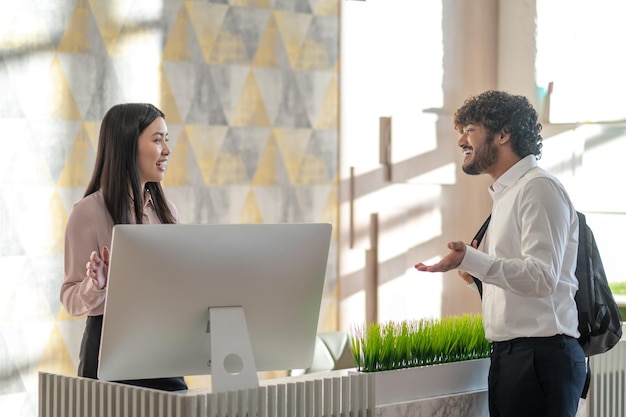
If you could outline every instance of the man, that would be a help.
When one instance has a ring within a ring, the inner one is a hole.
[[[537,122],[537,113],[526,98],[499,91],[488,91],[467,100],[455,113],[454,124],[461,135],[457,143],[464,155],[463,171],[471,175],[488,174],[494,181],[488,190],[493,200],[492,218],[485,238],[483,252],[461,242],[448,243],[450,252],[435,265],[415,264],[418,271],[443,272],[455,269],[470,284],[475,276],[483,282],[482,310],[485,335],[492,344],[491,364],[488,381],[490,417],[534,416],[575,417],[586,374],[584,353],[577,340],[579,336],[577,310],[574,298],[579,284],[575,276],[578,240],[578,217],[567,193],[556,178],[536,165],[542,150],[541,124]]]

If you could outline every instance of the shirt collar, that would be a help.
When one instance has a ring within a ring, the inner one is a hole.
[[[143,207],[144,209],[150,206],[154,206],[154,205],[150,191],[146,188],[144,191],[143,198],[144,203]],[[131,206],[134,205],[134,199],[132,195],[133,194],[129,195]]]
[[[537,166],[537,161],[535,155],[530,154],[520,160],[512,166],[499,177],[489,188],[489,192],[494,200],[506,189],[514,184],[529,170]]]
[[[144,209],[148,207],[149,206],[154,206],[151,194],[147,188],[146,188],[144,192]]]

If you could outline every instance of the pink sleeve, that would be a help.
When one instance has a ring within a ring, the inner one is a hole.
[[[98,224],[94,210],[89,210],[89,205],[81,204],[75,206],[70,215],[65,234],[65,270],[64,281],[61,288],[60,295],[61,302],[70,315],[78,316],[91,312],[95,314],[101,313],[106,293],[106,289],[100,290],[92,285],[91,280],[86,279],[86,265],[93,250],[102,253],[98,243],[98,227],[104,227]]]

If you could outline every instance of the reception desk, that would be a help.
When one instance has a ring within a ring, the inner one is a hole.
[[[317,374],[311,374],[278,380],[262,381],[259,388],[221,393],[212,393],[199,389],[182,392],[168,392],[76,377],[40,372],[39,377],[39,417],[116,417],[121,416],[154,417],[215,417],[243,415],[265,417],[343,417],[347,416],[390,417],[413,415],[427,416],[443,415],[451,417],[474,416],[487,416],[486,391],[479,391],[453,394],[429,398],[421,398],[399,403],[376,404],[376,382],[371,374],[359,373],[347,370]]]
[[[488,417],[486,388],[436,395],[430,393],[426,395],[416,386],[411,399],[386,401],[378,389],[375,374],[358,373],[350,369],[310,374],[277,380],[263,380],[257,389],[219,393],[213,393],[200,389],[176,393],[160,391],[76,377],[40,372],[39,377],[39,417],[118,417],[122,416],[153,417],[220,417],[242,415],[265,417],[397,417],[411,415],[423,417],[437,416],[456,417]],[[599,417],[623,415],[626,407],[626,344],[624,339],[608,353],[591,357],[592,380],[588,399],[581,401],[577,417]],[[433,377],[428,377],[425,382],[430,383]],[[465,372],[461,371],[458,375],[462,377]]]

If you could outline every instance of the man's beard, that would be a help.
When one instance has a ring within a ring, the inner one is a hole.
[[[485,142],[477,148],[473,148],[472,158],[470,162],[462,166],[463,171],[467,174],[472,175],[478,175],[483,173],[496,162],[498,155],[498,149],[494,146],[495,140],[495,134],[488,136]]]

